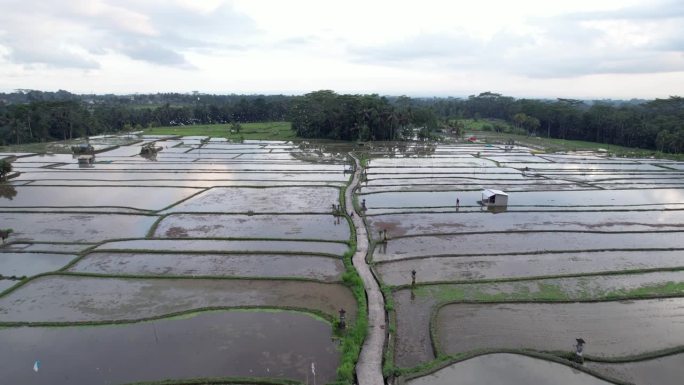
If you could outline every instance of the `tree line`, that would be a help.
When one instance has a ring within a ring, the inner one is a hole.
[[[0,94],[0,143],[9,144],[64,139],[158,126],[275,121],[289,120],[299,137],[345,140],[399,140],[432,138],[436,131],[462,131],[461,119],[496,119],[510,123],[518,133],[564,139],[582,140],[677,153],[684,151],[684,98],[675,96],[665,99],[630,101],[585,101],[573,99],[518,99],[496,93],[486,92],[464,98],[435,98],[385,97],[377,95],[345,95],[326,90],[318,91],[299,96],[265,95],[146,94],[142,95],[76,95],[65,91],[51,92],[23,90],[14,93]]]

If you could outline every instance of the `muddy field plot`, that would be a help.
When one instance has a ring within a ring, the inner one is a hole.
[[[76,213],[71,214],[55,213],[18,213],[2,212],[0,216],[0,227],[13,229],[12,242],[100,242],[108,239],[144,237],[157,219],[157,216],[139,215]]]
[[[308,239],[338,241],[347,241],[350,236],[350,230],[347,221],[343,218],[336,217],[331,214],[325,215],[225,215],[215,214],[210,215],[196,214],[174,214],[166,217],[160,222],[155,232],[155,237],[178,238],[264,238],[287,239]]]
[[[48,186],[35,187],[27,186],[16,186],[17,195],[11,200],[0,198],[0,207],[26,207],[30,208],[39,207],[128,207],[140,210],[148,210],[153,211],[160,210],[192,195],[201,192],[201,189],[189,188],[155,187],[68,187],[62,186],[58,187]]]
[[[582,337],[589,342],[585,350],[586,355],[609,357],[626,357],[684,345],[684,336],[681,332],[684,321],[684,299],[662,299],[621,302],[550,304],[498,304],[491,305],[459,304],[447,305],[440,310],[435,320],[436,337],[441,351],[450,354],[485,348],[524,348],[547,351],[567,350],[571,348],[575,338]]]
[[[611,383],[561,364],[518,354],[499,353],[479,356],[447,366],[431,374],[406,382],[410,385],[451,385],[457,379],[459,385],[502,384],[513,385],[557,385],[561,379],[563,385],[607,385]]]
[[[386,246],[377,246],[373,255],[373,260],[380,261],[399,260],[413,257],[451,255],[483,255],[558,252],[563,251],[603,251],[607,250],[684,249],[684,232],[649,232],[615,233],[565,232],[522,232],[520,233],[470,234],[435,236],[422,236],[399,238],[388,241]]]
[[[77,257],[76,255],[43,253],[20,253],[2,252],[0,255],[0,276],[8,277],[13,276],[21,277],[24,276],[31,276],[60,269]]]
[[[637,292],[641,295],[658,295],[672,286],[680,288],[672,290],[673,293],[683,294],[681,286],[678,282],[683,282],[684,272],[653,273],[588,277],[541,279],[535,279],[515,282],[420,285],[413,289],[409,288],[394,291],[393,296],[396,312],[397,329],[395,351],[396,362],[399,366],[411,367],[434,359],[430,333],[432,312],[441,304],[454,302],[475,301],[501,302],[538,300],[543,301],[583,301],[606,298],[629,298]],[[562,303],[546,310],[562,308]],[[482,304],[483,309],[497,304]],[[471,343],[477,344],[475,336]]]
[[[350,248],[346,243],[338,242],[310,241],[285,241],[263,240],[219,240],[197,239],[180,240],[152,239],[133,240],[108,242],[97,246],[95,250],[142,252],[153,250],[171,250],[177,253],[182,252],[189,252],[196,253],[200,252],[223,253],[280,253],[320,254],[340,256]]]
[[[36,279],[0,298],[0,322],[73,322],[98,321],[136,320],[210,307],[288,307],[317,310],[335,317],[340,307],[348,311],[349,319],[355,319],[356,303],[349,289],[343,285],[311,282],[266,280],[156,279],[130,279],[97,277],[48,276]]]
[[[332,213],[332,204],[339,205],[340,189],[328,187],[315,187],[276,187],[254,188],[241,187],[229,188],[214,188],[196,196],[172,208],[167,212],[215,212],[244,213],[248,212],[261,213]]]
[[[156,253],[152,254],[122,253],[91,253],[72,266],[68,271],[115,275],[200,276],[255,277],[293,277],[333,282],[340,281],[345,269],[341,258],[334,258],[325,256],[305,255],[251,254],[166,254]],[[0,254],[1,261],[4,254]],[[0,273],[2,266],[0,261]]]
[[[379,230],[387,230],[391,237],[399,237],[409,235],[426,235],[430,234],[484,232],[551,230],[624,231],[673,230],[684,229],[684,210],[674,211],[649,211],[555,212],[508,212],[495,215],[485,212],[441,213],[423,214],[425,213],[393,215],[369,216],[367,220],[371,227],[370,233],[376,237]]]
[[[472,281],[494,279],[514,279],[528,277],[606,273],[630,270],[667,269],[684,268],[683,251],[660,251],[572,252],[562,253],[483,256],[433,257],[397,261],[377,264],[376,268],[383,282],[395,286],[410,284],[412,270],[417,271],[417,283],[425,283],[455,281]]]
[[[636,384],[644,384],[655,383],[653,379],[657,379],[657,384],[662,385],[680,385],[684,376],[684,354],[673,355],[647,360],[623,363],[610,363],[586,362],[585,366],[600,373],[628,382]]]
[[[681,204],[684,200],[684,189],[646,189],[642,190],[599,190],[552,192],[539,191],[531,192],[519,192],[509,198],[509,209],[526,205],[526,209],[545,207],[562,207],[566,208],[579,207],[610,207],[630,209],[639,206],[658,208],[657,205],[674,204]],[[462,206],[478,206],[477,201],[481,199],[481,191],[454,191],[448,192],[439,191],[435,192],[394,192],[360,195],[359,200],[366,199],[367,208],[405,208],[446,207],[455,208],[457,198],[459,198]]]
[[[118,326],[30,328],[8,328],[0,330],[0,344],[13,348],[0,350],[0,359],[4,363],[3,380],[13,384],[36,385],[72,384],[78,385],[131,383],[141,381],[158,381],[170,378],[179,379],[206,377],[263,377],[292,379],[305,382],[314,362],[318,381],[326,383],[334,381],[340,354],[332,339],[330,324],[306,314],[293,312],[221,311],[196,314],[190,317],[175,318]],[[40,375],[26,369],[26,363],[34,362],[38,356],[43,366]]]

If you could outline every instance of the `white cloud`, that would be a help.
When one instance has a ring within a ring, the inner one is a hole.
[[[612,0],[541,1],[535,0],[474,2],[470,1],[347,1],[159,0],[0,0],[0,77],[6,80],[0,86],[6,91],[13,88],[66,89],[78,92],[141,92],[202,90],[208,92],[271,92],[300,93],[325,87],[343,92],[369,92],[422,95],[465,95],[487,89],[521,96],[652,97],[680,93],[684,83],[684,5],[678,1]],[[649,88],[647,79],[660,86]]]

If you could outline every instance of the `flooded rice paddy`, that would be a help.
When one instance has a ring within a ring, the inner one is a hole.
[[[349,248],[347,244],[336,242],[304,241],[240,240],[235,241],[202,239],[182,240],[144,239],[138,240],[116,241],[104,243],[96,247],[95,250],[137,251],[166,250],[177,252],[201,252],[224,253],[228,252],[239,253],[256,253],[273,252],[304,253],[340,255],[344,254]]]
[[[70,322],[136,320],[211,307],[289,307],[315,310],[334,316],[341,307],[347,309],[352,319],[355,313],[355,302],[351,293],[345,286],[338,284],[284,280],[260,280],[238,279],[227,280],[209,279],[173,279],[113,278],[70,276],[48,276],[35,279],[6,295],[0,298],[0,322]]]
[[[69,271],[78,272],[115,275],[128,274],[132,275],[181,276],[215,276],[238,277],[294,277],[324,281],[340,281],[345,268],[341,259],[322,256],[308,255],[250,254],[196,254],[120,253],[91,253],[76,263]],[[3,262],[0,262],[0,271],[2,271]],[[4,254],[0,254],[1,261]]]
[[[22,253],[2,252],[0,255],[0,276],[15,276],[19,277],[24,276],[31,276],[60,269],[77,257],[75,255],[61,254],[37,253]]]
[[[306,314],[292,312],[223,311],[195,314],[190,317],[174,318],[118,326],[64,327],[33,327],[7,328],[0,330],[0,344],[13,348],[0,350],[0,359],[3,363],[3,382],[30,385],[67,385],[118,384],[145,381],[159,381],[170,378],[181,379],[216,377],[253,377],[289,379],[305,382],[310,371],[311,363],[315,363],[317,381],[324,383],[333,381],[340,354],[332,338],[331,324]],[[36,373],[30,368],[35,360],[41,360],[40,372]]]
[[[209,190],[184,202],[172,208],[168,212],[246,212],[251,211],[257,213],[332,213],[331,204],[338,204],[340,191],[336,188],[322,187],[277,187],[255,188],[235,187],[237,188],[217,188]]]
[[[467,281],[499,279],[511,279],[542,276],[590,274],[636,270],[684,268],[683,251],[675,251],[629,251],[569,252],[545,254],[522,254],[444,257],[431,257],[376,264],[376,268],[385,283],[395,286],[404,285],[410,282],[412,271],[416,270],[419,283],[432,282]]]
[[[12,240],[17,241],[28,242],[32,241],[49,242],[100,242],[108,239],[144,237],[150,228],[158,218],[157,216],[109,214],[75,213],[70,214],[52,213],[48,215],[41,213],[29,213],[5,212],[0,214],[0,228],[13,228]]]
[[[669,348],[684,348],[684,340],[666,338],[684,325],[681,300],[684,295],[684,253],[684,175],[681,162],[615,158],[592,152],[557,154],[534,153],[521,145],[509,150],[497,145],[441,144],[412,152],[400,146],[374,149],[357,196],[359,205],[365,205],[368,231],[375,244],[371,258],[380,281],[391,289],[394,309],[389,315],[397,327],[391,345],[395,365],[409,370],[434,360],[433,344],[437,345],[441,354],[473,353],[485,349],[528,349],[558,353],[572,351],[575,338],[581,336],[588,341],[585,353],[622,358]],[[410,383],[522,383],[603,383],[600,379],[561,365],[522,356],[492,355],[465,361],[421,378],[411,378]],[[482,189],[501,189],[509,194],[507,207],[492,211],[479,204]],[[671,375],[664,371],[662,376],[650,371],[648,377],[630,377],[636,384],[667,383]],[[535,301],[580,301],[573,303],[528,303]],[[626,301],[601,302],[612,298]],[[663,295],[672,299],[652,299]]]
[[[342,257],[348,251],[351,232],[346,219],[332,216],[332,204],[340,205],[340,190],[350,179],[346,147],[276,142],[233,143],[206,137],[144,137],[116,142],[118,148],[102,146],[92,166],[82,167],[69,153],[50,156],[27,154],[13,165],[21,174],[10,183],[0,185],[0,228],[13,230],[0,251],[0,275],[0,292],[9,289],[0,299],[0,341],[5,347],[3,381],[27,384],[110,384],[215,377],[266,378],[310,382],[311,364],[315,363],[318,383],[335,382],[342,353],[330,323],[305,313],[282,312],[283,308],[312,312],[332,321],[344,307],[350,326],[356,321],[357,303],[349,287],[341,282],[346,269]],[[156,157],[140,158],[140,145],[154,141],[162,150]],[[30,369],[35,359],[43,363],[38,374]],[[52,273],[20,281],[19,277]]]
[[[563,385],[604,385],[612,383],[600,379],[589,374],[561,364],[519,354],[499,353],[478,356],[467,360],[450,365],[426,376],[408,381],[408,385],[476,385],[480,384],[497,385],[557,385],[561,380]]]
[[[645,360],[623,363],[612,363],[590,362],[585,363],[586,367],[595,371],[626,382],[637,384],[647,384],[652,383],[655,377],[659,385],[680,385],[684,376],[684,354],[676,354],[668,356]]]
[[[290,239],[315,239],[335,241],[347,241],[350,236],[350,230],[346,219],[337,217],[331,214],[311,215],[229,215],[214,214],[210,215],[198,214],[174,214],[166,217],[159,223],[154,236],[172,238],[196,238],[200,237],[213,238],[267,238]]]
[[[407,237],[389,240],[386,245],[377,246],[373,256],[376,261],[395,260],[416,257],[442,255],[477,255],[556,252],[569,251],[633,250],[656,249],[684,249],[684,232],[658,232],[600,233],[569,231],[565,232],[527,232],[509,233],[511,232]]]
[[[524,348],[547,351],[562,350],[571,350],[576,338],[583,338],[588,342],[584,354],[603,357],[626,357],[684,345],[684,334],[680,332],[684,323],[684,301],[680,299],[660,299],[617,302],[545,304],[518,303],[514,304],[451,304],[440,309],[435,320],[436,337],[443,352],[453,354],[483,348]]]
[[[578,335],[588,340],[585,352],[592,356],[619,357],[628,361],[620,364],[586,363],[586,368],[639,384],[671,383],[680,354],[631,363],[632,356],[681,346],[684,234],[684,163],[652,159],[624,159],[591,152],[546,154],[521,146],[414,143],[332,144],[255,141],[232,143],[218,137],[102,138],[93,167],[80,167],[70,154],[46,156],[24,154],[14,164],[21,175],[0,187],[0,227],[13,229],[0,254],[0,274],[31,275],[54,272],[78,258],[65,272],[21,281],[0,279],[0,290],[12,287],[0,300],[0,341],[13,355],[1,358],[15,368],[4,374],[14,382],[43,384],[46,379],[69,379],[69,383],[113,383],[216,376],[280,378],[306,382],[314,356],[320,383],[333,381],[341,357],[329,324],[303,314],[265,312],[264,308],[286,307],[318,312],[334,319],[343,307],[353,323],[358,306],[349,288],[341,283],[351,232],[346,219],[331,216],[332,204],[339,204],[340,190],[350,179],[349,150],[370,158],[356,199],[367,206],[366,218],[375,247],[369,258],[393,301],[390,365],[406,369],[434,361],[433,343],[442,354],[469,353],[486,348],[569,352]],[[565,366],[520,355],[496,354],[467,360],[410,382],[452,383],[456,381],[538,383],[557,378],[559,383],[600,384],[601,380]],[[478,205],[484,187],[509,192],[509,207],[494,213]],[[210,308],[262,308],[255,312],[202,312],[191,317],[169,318],[173,314]],[[154,158],[139,157],[141,143],[153,141],[164,149]],[[151,318],[155,321],[115,326],[84,326],[82,322],[134,321]],[[35,358],[44,366],[37,375],[29,369]],[[389,241],[381,242],[380,230],[387,230]],[[411,288],[411,272],[416,271],[416,285]]]

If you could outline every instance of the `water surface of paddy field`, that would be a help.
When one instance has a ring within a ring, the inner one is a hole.
[[[435,335],[441,350],[447,354],[455,354],[483,348],[495,348],[532,349],[546,351],[571,351],[575,339],[580,337],[588,341],[585,351],[586,355],[606,357],[626,357],[684,345],[684,333],[680,333],[684,322],[684,298],[673,299],[645,300],[618,302],[545,304],[520,303],[502,304],[453,304],[442,307],[435,318]]]
[[[617,379],[636,384],[680,385],[684,376],[684,354],[676,354],[668,356],[640,361],[621,363],[606,363],[586,361],[585,366],[590,369]]]
[[[36,180],[31,183],[51,183],[55,184],[62,181],[72,183],[94,181],[127,183],[131,185],[145,186],[148,182],[161,180],[181,182],[187,180],[186,184],[191,184],[195,181],[244,181],[246,186],[253,181],[283,181],[295,184],[305,181],[321,181],[346,182],[350,176],[339,173],[328,173],[320,172],[316,173],[288,172],[279,173],[269,172],[201,172],[183,171],[179,172],[165,171],[97,172],[82,171],[77,173],[60,171],[45,172],[43,168],[35,172],[24,173],[14,180],[20,181],[27,180]]]
[[[135,171],[153,170],[168,171],[176,170],[197,171],[211,172],[218,171],[259,171],[282,172],[286,171],[305,172],[336,172],[342,175],[346,165],[316,164],[301,163],[297,164],[228,163],[169,162],[154,162],[151,167],[151,163],[129,162],[118,161],[110,163],[96,163],[94,167],[99,170],[120,171],[128,170]],[[58,167],[59,170],[72,170],[80,168],[78,164],[70,163]]]
[[[350,319],[354,319],[356,312],[356,302],[350,290],[343,285],[313,282],[240,279],[236,280],[200,279],[160,279],[87,277],[69,276],[47,276],[35,279],[0,298],[0,322],[74,322],[97,321],[136,320],[210,307],[289,307],[321,311],[332,316],[341,308],[347,310]]]
[[[77,243],[72,244],[50,243],[27,243],[19,242],[17,243],[9,243],[4,246],[5,250],[9,252],[16,251],[25,252],[48,253],[60,253],[75,254],[97,245],[93,243]]]
[[[371,227],[370,234],[377,237],[378,231],[385,229],[393,237],[446,233],[452,233],[551,230],[639,231],[658,230],[675,230],[684,229],[684,210],[673,210],[671,211],[632,211],[570,212],[507,212],[494,215],[488,212],[423,213],[371,216],[366,219]]]
[[[191,198],[168,210],[168,212],[245,212],[252,211],[256,213],[332,213],[331,204],[339,205],[340,190],[332,187],[279,187],[257,188],[237,187],[235,188],[214,188]]]
[[[413,289],[407,288],[394,291],[393,296],[396,312],[397,332],[395,336],[395,358],[398,366],[409,367],[434,359],[430,334],[431,315],[434,309],[442,303],[470,301],[506,302],[517,301],[589,301],[595,299],[618,298],[633,298],[637,295],[682,295],[682,271],[671,273],[653,273],[578,277],[568,278],[535,279],[513,282],[420,285]],[[558,303],[559,308],[564,304]],[[474,337],[474,344],[478,337]]]
[[[0,276],[30,276],[60,269],[76,257],[75,255],[61,254],[37,253],[22,253],[2,252],[0,255]]]
[[[341,255],[345,253],[349,248],[346,243],[317,241],[278,241],[256,240],[225,240],[191,239],[185,240],[145,239],[116,241],[105,243],[96,247],[96,251],[109,250],[138,251],[137,252],[168,250],[175,252],[201,252],[224,253],[258,253],[263,252],[275,253],[280,252],[295,253]]]
[[[684,249],[684,232],[641,232],[619,233],[563,232],[521,232],[519,233],[464,234],[454,235],[406,237],[391,240],[384,246],[377,246],[373,255],[373,260],[380,261],[399,260],[413,257],[451,255],[480,255],[553,252],[568,251],[599,251],[659,249],[663,250],[678,249]]]
[[[479,356],[447,366],[431,374],[407,381],[407,385],[479,385],[483,384],[492,385],[556,385],[560,383],[564,385],[606,385],[611,383],[561,364],[517,354],[499,353]]]
[[[318,381],[326,383],[334,380],[340,354],[332,339],[331,325],[304,313],[286,312],[256,312],[219,311],[196,314],[190,317],[175,318],[118,326],[74,327],[29,327],[0,329],[0,344],[13,348],[0,350],[0,359],[3,363],[3,381],[9,384],[36,385],[67,385],[117,384],[144,381],[158,381],[171,378],[180,379],[203,377],[253,377],[290,379],[305,382],[314,361]],[[34,373],[30,366],[37,359],[41,361],[40,372]]]
[[[155,236],[173,238],[201,237],[212,238],[268,238],[291,239],[309,239],[339,241],[347,241],[350,236],[350,230],[347,221],[343,218],[336,217],[331,214],[303,215],[226,215],[214,214],[210,215],[196,214],[172,214],[161,220],[155,232]]]
[[[600,190],[553,192],[520,192],[509,196],[509,206],[529,206],[580,207],[603,206],[624,206],[670,204],[681,204],[684,200],[684,189],[661,189],[651,190],[646,189],[642,190]],[[441,191],[437,192],[394,192],[360,195],[359,200],[366,199],[367,208],[433,207],[455,207],[457,197],[461,200],[461,205],[475,205],[477,201],[481,199],[481,191],[456,191],[446,192]]]
[[[411,271],[416,270],[419,283],[434,282],[521,278],[525,277],[605,273],[628,270],[684,268],[683,250],[675,251],[631,251],[601,252],[580,252],[487,256],[430,257],[376,264],[376,268],[383,282],[390,285],[407,285],[411,279]]]
[[[120,275],[133,275],[212,276],[249,277],[293,277],[329,281],[340,281],[345,270],[341,259],[320,256],[308,255],[250,254],[241,255],[237,254],[164,254],[124,253],[91,253],[72,266],[69,271],[101,274]],[[0,254],[0,274],[2,271],[2,254]]]
[[[0,198],[0,207],[94,207],[101,206],[128,207],[145,210],[160,210],[180,200],[202,191],[201,189],[189,188],[155,187],[117,187],[113,186],[103,187],[68,187],[62,186],[58,187],[48,186],[15,186],[17,194],[12,199]]]
[[[68,214],[58,213],[33,213],[1,212],[0,217],[0,228],[13,228],[12,241],[21,242],[37,241],[44,242],[99,242],[107,239],[143,237],[158,218],[157,216],[113,214],[72,213]]]

